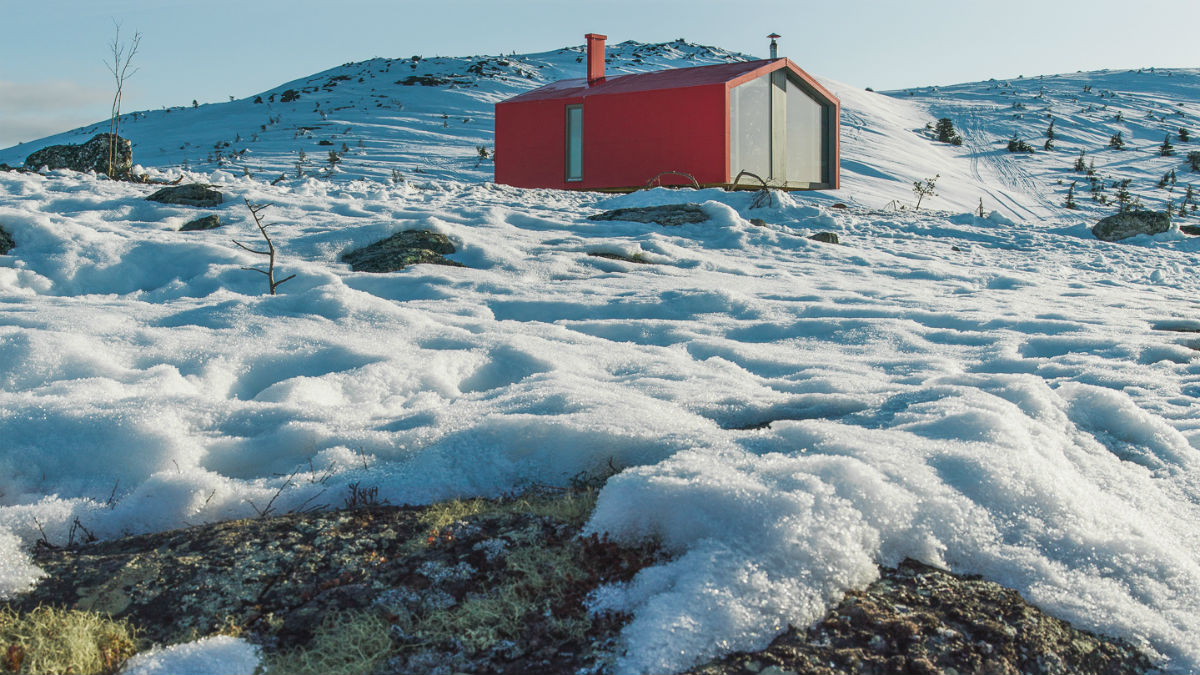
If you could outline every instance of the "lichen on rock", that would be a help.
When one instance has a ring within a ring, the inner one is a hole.
[[[198,183],[191,183],[182,185],[165,187],[160,189],[145,198],[148,200],[166,204],[187,206],[204,207],[219,206],[223,201],[223,195],[220,191],[213,189],[209,185]]]
[[[132,145],[130,140],[117,136],[115,144],[110,145],[111,134],[102,133],[81,144],[69,144],[48,146],[31,154],[26,158],[25,167],[32,170],[37,170],[43,167],[51,169],[68,169],[81,172],[93,171],[121,179],[128,177],[132,167]],[[110,151],[112,152],[110,172]]]
[[[341,260],[351,265],[352,270],[358,272],[386,273],[400,271],[411,265],[420,264],[433,264],[462,267],[461,263],[445,258],[445,254],[455,253],[456,249],[448,237],[442,234],[422,230],[401,231],[389,237],[362,248],[345,253]]]

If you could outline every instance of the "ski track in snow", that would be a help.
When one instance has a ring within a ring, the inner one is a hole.
[[[876,566],[911,557],[1013,586],[1036,604],[1085,628],[1128,637],[1157,655],[1170,673],[1200,670],[1200,532],[1200,379],[1195,241],[1175,231],[1115,245],[1095,241],[1084,222],[1099,206],[1074,214],[1058,207],[1076,142],[1100,146],[1112,132],[1066,106],[1081,81],[1116,90],[1132,116],[1173,100],[1196,81],[1196,72],[1104,74],[970,85],[889,97],[830,83],[844,104],[844,189],[834,193],[781,195],[770,209],[750,209],[753,194],[661,189],[620,196],[517,189],[489,184],[474,145],[488,143],[489,104],[506,93],[576,73],[578,48],[539,55],[355,63],[277,89],[316,87],[291,108],[247,101],[149,114],[128,125],[146,165],[180,164],[178,119],[196,119],[191,146],[213,145],[254,116],[281,116],[240,161],[189,161],[189,176],[225,190],[221,230],[177,233],[203,210],[147,203],[151,188],[66,172],[0,175],[0,221],[19,245],[0,267],[0,594],[19,592],[39,574],[20,550],[42,535],[61,544],[76,518],[102,538],[252,515],[279,490],[276,509],[341,503],[352,483],[366,481],[394,504],[503,493],[533,483],[559,483],[612,462],[626,469],[607,483],[589,527],[628,542],[656,537],[674,558],[592,598],[593,607],[631,612],[618,672],[666,672],[733,650],[759,649],[789,624],[811,623],[846,590],[870,583]],[[430,229],[450,236],[466,269],[424,265],[386,276],[350,272],[339,255],[404,229]],[[290,168],[296,146],[316,119],[366,149],[329,177],[262,181]],[[297,274],[272,298],[230,238],[252,239],[242,196],[271,206],[281,274]],[[1062,112],[1060,151],[1015,160],[1000,146],[1016,129],[1032,142],[1045,117],[1012,118],[1010,97],[1032,100],[1041,85]],[[615,45],[613,70],[718,62],[737,56],[681,43],[647,45]],[[676,228],[585,219],[601,209],[683,202],[701,203],[710,221]],[[373,73],[388,83],[411,74],[461,78],[460,84],[337,93]],[[911,181],[941,174],[931,210],[882,210],[887,203],[912,203]],[[930,142],[922,127],[943,114],[954,116],[967,142],[958,148]],[[1130,155],[1100,152],[1104,171],[1135,171]],[[1161,122],[1143,119],[1128,134],[1143,146]],[[656,265],[635,265],[587,253],[639,254]],[[1143,181],[1177,158],[1152,158],[1136,174]],[[467,67],[482,62],[503,76],[469,79]],[[816,231],[837,232],[846,247],[810,241]],[[971,215],[982,195],[991,218]],[[247,155],[258,179],[240,175]],[[394,165],[410,180],[388,180]]]

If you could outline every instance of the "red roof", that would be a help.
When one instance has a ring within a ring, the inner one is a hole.
[[[520,102],[561,99],[597,95],[615,94],[719,84],[726,83],[759,70],[765,72],[776,69],[769,67],[777,61],[765,60],[752,61],[645,72],[608,77],[602,81],[589,86],[585,77],[557,81],[509,99],[505,102]]]

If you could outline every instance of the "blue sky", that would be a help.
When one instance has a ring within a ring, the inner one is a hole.
[[[818,2],[766,0],[744,5],[724,0],[443,0],[432,2],[365,0],[208,0],[203,3],[179,0],[0,0],[0,24],[6,28],[0,47],[0,148],[107,118],[114,82],[104,63],[116,20],[127,37],[137,30],[144,36],[127,86],[122,110],[128,111],[244,97],[333,66],[374,57],[443,56],[545,51],[582,42],[584,32],[606,33],[612,41],[662,42],[680,38],[765,57],[768,32],[782,33],[781,52],[815,75],[878,90],[1107,68],[1158,67],[1200,67],[1200,56],[1194,46],[1195,25],[1200,24],[1200,3],[1195,0],[1146,0],[1136,5],[1118,0],[973,2],[932,0]]]

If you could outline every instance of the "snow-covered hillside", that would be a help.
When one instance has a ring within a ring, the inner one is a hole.
[[[1113,245],[1094,239],[1087,226],[1103,210],[1077,185],[1078,212],[1060,207],[1081,148],[1107,177],[1127,178],[1148,207],[1167,194],[1152,184],[1171,166],[1186,184],[1185,142],[1171,158],[1156,154],[1163,131],[1200,115],[1197,71],[1085,74],[882,95],[828,82],[843,102],[843,190],[778,196],[770,207],[752,208],[753,194],[661,189],[619,196],[497,187],[476,146],[490,146],[489,105],[498,98],[581,70],[579,48],[531,56],[380,61],[347,65],[240,102],[139,114],[122,127],[151,176],[186,176],[218,185],[227,201],[209,210],[146,202],[152,187],[68,172],[0,174],[0,222],[17,244],[0,262],[0,593],[18,591],[37,576],[21,549],[43,536],[63,544],[76,520],[101,538],[255,514],[267,503],[279,511],[343,502],[351,484],[375,485],[391,503],[422,503],[453,496],[494,495],[608,466],[627,467],[604,487],[591,526],[626,542],[655,537],[675,557],[595,596],[594,606],[631,612],[616,672],[666,672],[725,651],[760,647],[787,625],[811,622],[844,591],[870,582],[878,565],[910,557],[1003,582],[1042,607],[1083,627],[1130,638],[1158,656],[1168,672],[1200,671],[1200,531],[1200,373],[1195,262],[1200,242],[1175,231]],[[422,265],[394,274],[353,273],[339,255],[407,228],[448,234],[462,268]],[[242,198],[269,204],[282,273],[298,275],[269,297],[261,276],[241,268],[259,262],[229,241],[254,237]],[[739,56],[691,44],[625,45],[610,49],[613,70],[718,62]],[[678,227],[587,220],[602,209],[678,202],[700,203],[709,221]],[[961,147],[934,142],[924,125],[951,116],[966,140]],[[939,194],[913,210],[912,181],[936,175]],[[223,229],[181,234],[180,225],[208,212],[220,215]],[[346,158],[333,176],[322,176],[321,158],[346,143]],[[1015,157],[1003,148],[1015,131],[1039,152]],[[1047,111],[1056,116],[1057,150],[1041,151]],[[0,151],[0,161],[17,165],[34,147]],[[1126,151],[1103,149],[1117,128],[1125,129]],[[817,230],[837,233],[843,247],[809,240]],[[636,264],[587,254],[618,253],[655,264]],[[99,129],[84,129],[47,140],[83,140]],[[296,179],[296,149],[313,161]],[[990,217],[972,215],[981,197]]]

